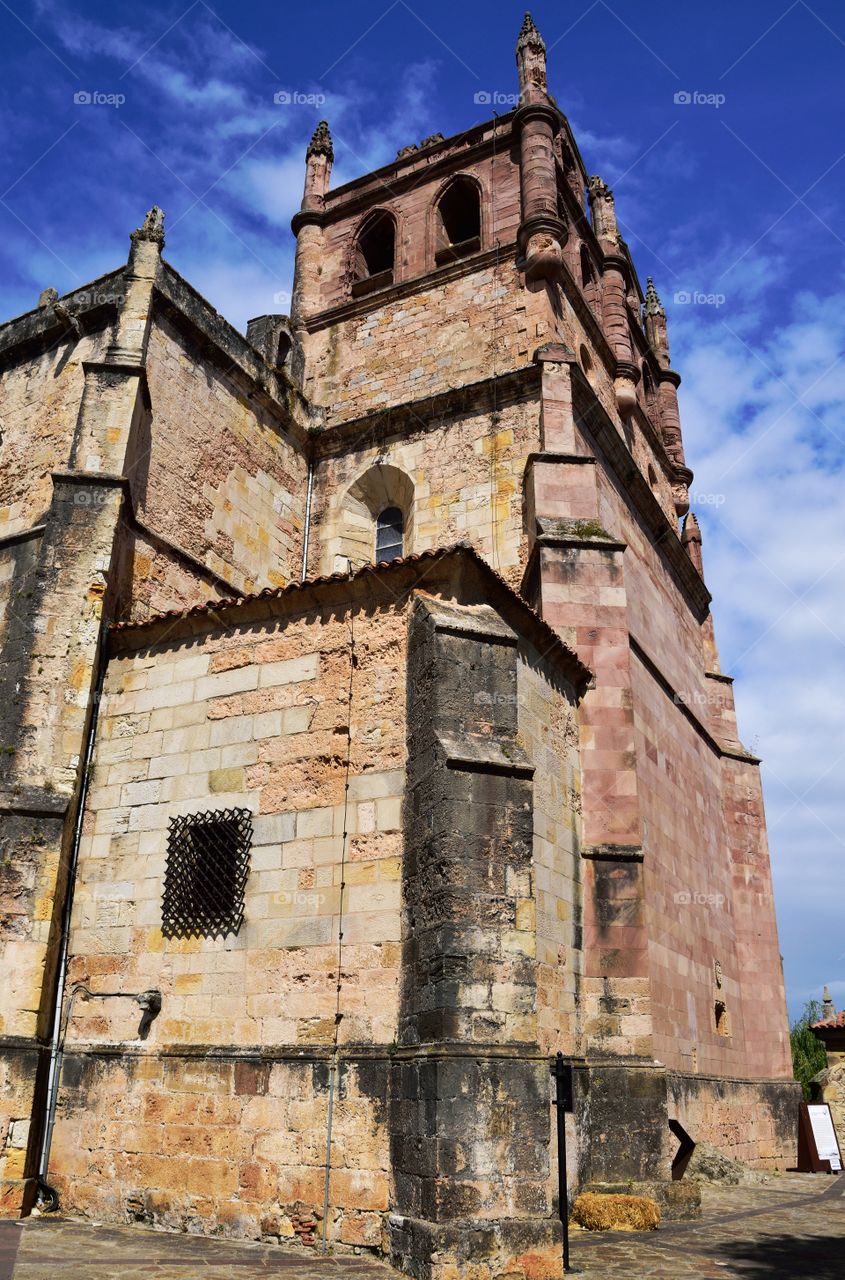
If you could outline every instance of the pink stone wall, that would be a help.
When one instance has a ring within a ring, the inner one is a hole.
[[[646,662],[633,653],[630,669],[635,732],[635,753],[644,856],[646,920],[656,1056],[672,1068],[728,1076],[772,1078],[791,1075],[783,985],[757,766],[720,757],[707,737],[710,682],[705,680],[700,628],[666,564],[618,489],[600,468],[599,505],[603,525],[626,542],[624,578],[629,631],[670,687],[667,693]],[[726,1016],[717,1028],[716,1001],[724,1003]],[[716,961],[721,969],[722,987],[715,985]]]

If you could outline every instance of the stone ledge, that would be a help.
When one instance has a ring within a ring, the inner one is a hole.
[[[439,733],[437,739],[445,755],[445,761],[448,768],[473,772],[494,774],[531,779],[536,771],[521,749],[515,748],[513,756],[509,755],[497,739],[477,737],[469,734],[453,734]]]
[[[0,790],[0,813],[13,816],[48,818],[63,820],[71,799],[70,795],[63,795],[47,788],[25,784],[17,791]]]
[[[644,862],[644,851],[641,846],[608,844],[592,845],[581,848],[581,858],[589,860],[597,860],[623,862]]]
[[[46,530],[46,525],[42,523],[30,527],[26,529],[11,533],[5,534],[0,534],[0,547],[7,547],[20,544],[43,537]]]

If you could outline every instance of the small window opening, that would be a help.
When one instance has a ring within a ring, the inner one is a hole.
[[[276,363],[279,368],[284,366],[291,349],[292,343],[292,338],[287,332],[283,331],[279,334]]]
[[[396,230],[393,217],[388,212],[378,212],[363,227],[357,240],[353,266],[355,281],[352,294],[365,293],[393,282]]]
[[[594,283],[595,277],[589,253],[585,245],[582,245],[580,252],[581,274],[581,280],[582,288],[586,288]]]
[[[376,563],[390,561],[403,555],[404,518],[400,508],[390,507],[383,510],[377,518],[376,527]]]
[[[251,812],[242,808],[175,817],[170,820],[162,908],[162,931],[165,937],[218,937],[238,932],[244,916],[244,890],[249,871],[252,825]]]
[[[647,364],[642,365],[642,381],[644,396],[649,401],[654,398],[655,387],[653,377]]]
[[[436,260],[438,264],[479,250],[481,233],[481,212],[479,191],[475,183],[468,178],[460,177],[451,183],[438,202],[437,211],[437,239]]]
[[[725,1002],[717,998],[714,1005],[714,1013],[715,1027],[717,1034],[724,1036],[730,1036],[730,1030],[729,1017]]]

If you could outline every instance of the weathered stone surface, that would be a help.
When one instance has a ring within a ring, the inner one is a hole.
[[[669,1179],[678,1130],[756,1168],[780,1169],[793,1158],[795,1104],[758,764],[740,745],[730,679],[720,672],[695,516],[678,535],[689,489],[665,312],[652,284],[644,300],[607,185],[587,177],[567,123],[547,91],[544,41],[529,20],[518,42],[519,109],[447,140],[434,133],[383,170],[331,189],[334,144],[322,121],[307,150],[291,316],[258,316],[240,336],[161,258],[163,214],[151,209],[121,270],[1,326],[0,671],[7,694],[0,713],[0,965],[0,1154],[4,1209],[18,1213],[30,1194],[44,1116],[44,1068],[53,1022],[66,893],[72,888],[67,1036],[51,1170],[67,1203],[84,1215],[313,1246],[321,1221],[329,1092],[334,1100],[329,1235],[336,1244],[389,1252],[421,1280],[551,1280],[560,1270],[548,1061],[558,1049],[576,1064],[569,1185],[640,1183],[674,1213],[693,1212],[695,1195]],[[224,935],[162,926],[171,819],[234,811],[252,837],[239,926]],[[380,520],[400,538],[403,562],[374,566]],[[69,887],[79,797],[85,795],[77,876]],[[159,991],[161,1010],[142,1019],[137,995]]]

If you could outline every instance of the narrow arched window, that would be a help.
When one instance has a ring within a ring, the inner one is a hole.
[[[356,240],[353,258],[353,293],[363,293],[392,283],[395,263],[396,229],[394,218],[386,211],[376,211],[363,225]]]
[[[290,334],[285,331],[281,331],[279,335],[278,342],[276,363],[279,368],[284,366],[290,352],[292,345],[292,339]]]
[[[654,381],[650,370],[647,364],[643,364],[642,369],[643,392],[647,403],[653,399],[655,391]]]
[[[389,561],[402,556],[403,552],[404,519],[402,511],[396,507],[387,507],[379,514],[376,521],[376,551],[375,558],[377,563]]]
[[[447,188],[438,201],[436,211],[436,240],[435,259],[438,264],[478,251],[481,246],[481,208],[479,188],[473,180],[464,176],[458,176]]]
[[[595,277],[588,249],[583,243],[580,250],[581,282],[582,290],[593,284]]]

